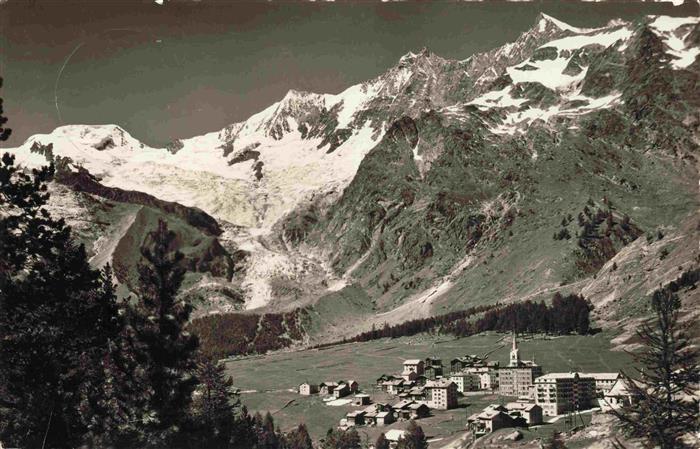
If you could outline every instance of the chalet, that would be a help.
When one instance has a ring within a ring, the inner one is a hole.
[[[383,426],[391,424],[396,421],[395,420],[395,416],[393,412],[377,412],[374,424],[377,426]]]
[[[424,361],[417,359],[410,359],[404,361],[403,366],[403,370],[401,376],[406,380],[415,380],[417,376],[424,374]]]
[[[303,384],[299,385],[298,390],[299,394],[304,395],[310,395],[315,394],[319,392],[319,386],[315,384],[305,383],[301,383]]]
[[[605,412],[616,410],[624,406],[631,404],[633,399],[632,393],[629,390],[629,386],[625,380],[622,378],[617,380],[611,389],[605,393],[603,398],[600,402],[601,410]]]
[[[388,404],[377,403],[364,409],[365,415],[365,423],[369,426],[373,425],[376,426],[385,426],[396,421],[396,417],[394,415],[394,409]]]
[[[412,388],[411,388],[405,392],[408,394],[408,398],[415,401],[421,401],[425,399],[426,397],[426,391],[424,387],[416,386]]]
[[[419,375],[413,380],[417,386],[424,386],[427,381],[431,379],[429,379],[424,375]]]
[[[518,402],[512,402],[505,405],[510,415],[515,418],[520,417],[524,418],[526,423],[529,425],[538,425],[543,423],[543,412],[541,407],[534,403]]]
[[[432,380],[442,377],[443,373],[443,369],[442,366],[426,366],[424,370],[425,376],[427,379]]]
[[[357,406],[367,405],[370,404],[370,397],[368,394],[360,393],[361,394],[356,394],[353,399],[353,404]]]
[[[457,373],[462,371],[466,368],[470,367],[474,367],[485,366],[485,359],[476,355],[472,354],[473,355],[467,355],[460,357],[455,358],[450,361],[450,373]]]
[[[358,392],[359,388],[359,385],[357,381],[353,380],[349,380],[346,382],[349,387],[351,392],[354,393]]]
[[[394,395],[398,395],[408,384],[408,382],[402,379],[393,380],[385,382],[385,388],[382,389],[390,394]]]
[[[338,384],[337,382],[324,382],[319,385],[319,390],[321,394],[325,395],[329,395],[333,394],[334,390],[337,388]]]
[[[423,418],[429,415],[430,409],[426,404],[408,400],[403,400],[393,405],[393,408],[395,411],[398,418],[407,420],[414,419],[418,419]]]
[[[408,407],[411,412],[410,419],[420,419],[429,416],[430,412],[430,409],[425,403],[413,401]]]
[[[345,383],[339,383],[335,388],[332,393],[334,397],[336,399],[344,397],[349,395],[350,393],[350,387]]]
[[[452,381],[444,379],[440,379],[435,381],[428,381],[425,386],[427,392],[428,404],[432,409],[445,410],[457,407],[457,385]]]
[[[481,435],[495,431],[502,428],[515,427],[515,419],[503,411],[491,409],[488,408],[480,413],[471,415],[467,420],[467,425],[469,429],[477,435]]]
[[[383,384],[388,381],[400,379],[402,378],[400,376],[396,376],[389,374],[382,374],[376,381],[376,385],[378,388],[382,388]]]
[[[346,420],[347,426],[361,426],[365,424],[365,418],[366,412],[362,410],[357,411],[353,411],[346,414]]]

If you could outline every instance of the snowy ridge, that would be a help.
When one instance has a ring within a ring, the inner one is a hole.
[[[53,144],[52,155],[71,159],[70,168],[84,167],[105,185],[144,192],[165,200],[201,209],[220,220],[246,228],[227,239],[251,254],[242,284],[248,295],[247,308],[266,306],[274,297],[269,279],[276,277],[302,280],[310,265],[322,271],[325,262],[309,255],[263,243],[276,240],[275,226],[285,215],[319,195],[339,195],[352,180],[365,156],[376,146],[393,121],[403,116],[415,117],[430,109],[450,119],[469,120],[473,113],[487,123],[493,139],[524,133],[532,123],[575,119],[596,110],[618,107],[623,102],[621,92],[584,93],[583,85],[589,72],[590,57],[608,49],[623,55],[639,29],[629,23],[614,20],[602,28],[577,28],[542,13],[531,30],[523,33],[517,41],[461,61],[446,60],[426,50],[406,53],[388,72],[336,94],[321,94],[291,90],[280,100],[245,120],[203,135],[177,141],[167,148],[149,148],[116,125],[70,125],[57,128],[52,133],[33,136],[13,151],[19,163],[30,168],[46,165],[51,156],[32,151],[34,144]],[[690,38],[700,18],[649,17],[642,23],[662,39],[671,69],[684,70],[694,63],[700,51]],[[429,169],[431,161],[430,141],[419,141],[411,151],[422,177]],[[105,238],[97,243],[101,249],[99,263],[106,263],[115,241]],[[432,289],[430,295],[448,290],[451,280],[447,279],[442,287]],[[340,279],[331,288],[337,288],[350,279]]]

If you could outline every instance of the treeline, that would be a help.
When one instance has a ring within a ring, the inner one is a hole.
[[[590,313],[593,309],[592,304],[582,296],[575,294],[563,296],[559,293],[555,293],[550,306],[543,301],[537,302],[527,301],[511,304],[487,311],[482,318],[470,321],[466,319],[455,321],[444,330],[458,336],[468,336],[487,331],[528,333],[545,333],[559,335],[563,335],[575,333],[583,335],[591,332],[590,321]]]
[[[200,350],[209,357],[219,359],[235,355],[260,354],[270,351],[284,348],[302,340],[304,336],[303,323],[307,313],[304,309],[296,309],[292,312],[282,313],[252,314],[230,313],[209,315],[193,320],[187,328],[200,338]]]
[[[416,319],[393,325],[385,323],[383,327],[378,329],[374,327],[369,331],[364,332],[352,337],[332,342],[314,346],[317,349],[341,344],[357,342],[365,342],[385,338],[396,338],[416,335],[431,332],[440,333],[449,328],[453,322],[464,320],[497,307],[499,303],[491,305],[487,305],[475,306],[462,311],[457,311],[426,318]]]

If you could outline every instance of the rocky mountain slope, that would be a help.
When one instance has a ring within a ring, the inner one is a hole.
[[[33,136],[13,151],[22,164],[31,167],[55,161],[63,174],[57,181],[63,200],[55,202],[56,212],[103,222],[80,235],[94,250],[96,262],[123,265],[121,283],[127,285],[136,250],[154,216],[168,216],[182,231],[182,248],[193,255],[187,294],[197,298],[201,313],[239,309],[286,310],[309,305],[317,338],[351,334],[369,326],[458,309],[474,304],[548,298],[555,290],[583,292],[598,305],[604,323],[643,313],[643,297],[658,285],[698,266],[698,158],[700,19],[694,18],[648,17],[636,23],[613,22],[596,29],[579,29],[542,14],[532,28],[511,44],[461,60],[446,60],[425,49],[406,55],[383,75],[334,95],[290,91],[283,99],[245,121],[209,134],[173,142],[166,148],[148,148],[117,126],[64,125],[49,134]],[[692,291],[684,296],[690,305],[698,300]],[[81,203],[80,214],[66,204]]]

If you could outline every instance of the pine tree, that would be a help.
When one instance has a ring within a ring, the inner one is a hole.
[[[165,221],[159,220],[157,229],[150,234],[141,252],[144,260],[139,266],[139,284],[138,293],[140,300],[136,307],[134,317],[137,340],[141,346],[140,361],[145,368],[145,378],[149,386],[148,413],[144,420],[146,437],[143,445],[159,447],[180,445],[183,441],[175,439],[188,423],[188,414],[197,380],[195,376],[196,362],[194,357],[198,344],[198,340],[184,329],[192,310],[191,304],[177,298],[177,293],[181,285],[185,272],[182,253],[173,250],[175,234],[169,230]]]
[[[637,333],[644,346],[643,350],[634,356],[640,366],[637,377],[622,374],[633,399],[631,404],[619,411],[615,412],[631,435],[644,439],[647,447],[658,447],[665,449],[686,447],[681,439],[683,435],[698,429],[698,399],[692,399],[693,387],[698,381],[698,351],[691,346],[689,339],[678,322],[680,303],[678,296],[669,289],[659,289],[652,295],[652,308],[656,316],[654,320],[645,322]]]
[[[329,429],[324,439],[321,440],[321,449],[361,449],[361,440],[359,435],[355,429],[346,430],[348,431]]]
[[[400,438],[397,445],[397,449],[427,449],[428,447],[427,439],[422,428],[415,423],[415,421],[411,420],[403,437]]]
[[[0,440],[8,444],[26,447],[45,444],[51,447],[75,447],[100,426],[94,421],[102,415],[101,406],[106,400],[101,386],[104,381],[103,362],[120,335],[123,326],[109,276],[91,268],[84,247],[73,242],[70,229],[63,220],[54,220],[44,207],[49,198],[46,184],[53,174],[53,167],[45,167],[28,175],[14,165],[14,157],[5,154],[0,165],[0,205],[3,211],[0,222],[0,361]]]
[[[547,441],[544,446],[544,449],[566,449],[566,445],[564,443],[560,432],[554,432]]]
[[[284,449],[313,449],[313,445],[312,440],[305,425],[301,423],[296,429],[288,433],[284,437],[284,443],[283,445]]]
[[[385,434],[381,433],[377,439],[374,445],[375,449],[389,449],[390,447],[389,441],[386,438]]]
[[[196,392],[193,406],[196,436],[192,438],[195,446],[213,448],[225,448],[229,446],[235,428],[236,414],[236,409],[240,404],[237,396],[232,390],[233,380],[225,375],[224,366],[209,359],[198,362],[197,368],[198,388]]]

